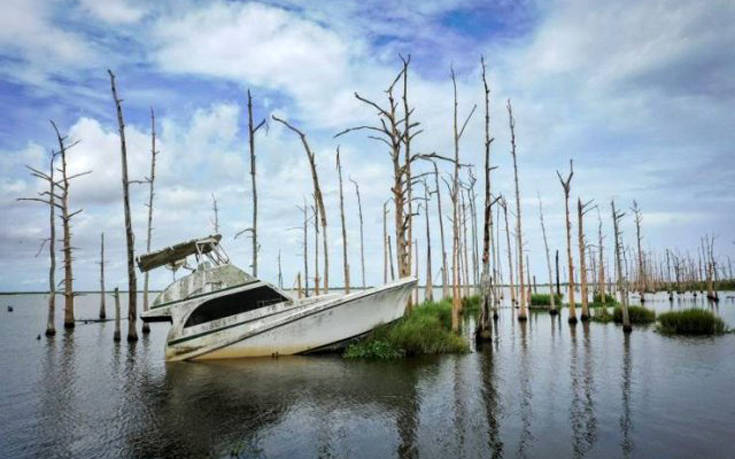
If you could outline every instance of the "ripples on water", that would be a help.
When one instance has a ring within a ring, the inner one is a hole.
[[[45,295],[0,296],[0,375],[0,457],[196,456],[317,456],[534,457],[607,456],[669,457],[729,456],[735,428],[735,403],[731,395],[735,382],[735,334],[712,338],[670,338],[655,333],[652,328],[637,328],[627,337],[617,325],[590,323],[569,327],[564,313],[554,318],[545,313],[532,313],[526,324],[516,322],[513,309],[502,308],[495,339],[466,355],[433,357],[391,362],[342,361],[337,355],[167,364],[163,361],[163,346],[168,324],[152,324],[151,333],[133,345],[112,343],[113,323],[78,325],[72,334],[60,330],[54,339],[35,338],[44,329]],[[77,318],[96,318],[98,295],[78,297]],[[735,326],[735,303],[725,295],[715,311],[731,326]],[[692,299],[670,304],[663,293],[645,304],[660,311],[693,305]],[[15,312],[6,312],[6,304],[15,305]],[[700,296],[698,306],[708,307]]]

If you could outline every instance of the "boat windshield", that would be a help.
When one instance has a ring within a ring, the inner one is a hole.
[[[254,288],[215,298],[203,303],[193,311],[185,323],[184,327],[189,327],[253,310],[274,304],[280,303],[289,300],[287,298],[274,289],[266,285],[262,285]]]

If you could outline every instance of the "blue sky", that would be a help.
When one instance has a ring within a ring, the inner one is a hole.
[[[24,163],[43,168],[45,154],[55,146],[49,118],[80,143],[70,154],[72,170],[92,169],[94,173],[72,184],[72,205],[85,211],[74,223],[76,287],[96,289],[99,232],[106,232],[109,285],[125,286],[119,148],[106,68],[116,71],[127,123],[131,176],[144,177],[149,159],[149,107],[156,108],[161,149],[153,247],[159,247],[211,232],[211,193],[217,196],[226,248],[235,262],[245,268],[250,260],[250,243],[232,236],[249,224],[251,207],[247,157],[245,91],[253,91],[257,119],[279,114],[305,129],[313,146],[327,201],[333,283],[342,284],[340,235],[333,135],[346,127],[372,121],[373,114],[354,99],[353,91],[378,99],[399,68],[398,53],[413,55],[409,93],[425,132],[414,142],[416,151],[451,152],[451,65],[457,70],[461,115],[483,100],[478,56],[485,55],[492,88],[492,119],[495,192],[511,195],[512,179],[505,99],[512,98],[517,124],[524,230],[533,272],[542,280],[546,277],[536,194],[542,195],[552,248],[563,249],[563,195],[555,173],[574,158],[576,168],[571,195],[600,203],[606,232],[610,234],[609,202],[613,197],[626,209],[636,198],[644,211],[644,247],[657,250],[669,247],[694,254],[703,233],[715,233],[722,262],[735,255],[734,129],[735,75],[735,7],[731,2],[627,1],[590,4],[584,1],[534,2],[530,1],[342,2],[326,5],[295,1],[257,2],[29,1],[9,0],[0,19],[0,243],[0,290],[37,290],[45,288],[47,255],[33,256],[48,231],[44,206],[17,202],[16,197],[34,195],[40,187],[24,170]],[[312,191],[307,162],[297,138],[273,123],[257,137],[262,277],[275,281],[277,253],[282,252],[285,282],[290,286],[301,264],[298,204]],[[355,134],[340,138],[345,174],[360,182],[366,223],[367,283],[382,282],[381,203],[389,196],[390,160],[380,145]],[[352,186],[347,186],[346,206],[353,281],[360,279],[357,212]],[[473,117],[461,144],[463,158],[479,166],[482,162],[482,118]],[[145,190],[139,186],[132,195],[137,252],[145,246]],[[171,274],[155,273],[153,286],[163,287]],[[625,222],[625,238],[632,243],[631,222]],[[592,237],[597,222],[594,214],[587,223]]]

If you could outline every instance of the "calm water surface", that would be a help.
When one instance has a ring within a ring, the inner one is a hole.
[[[712,338],[674,338],[658,335],[652,328],[636,328],[628,337],[615,324],[567,324],[565,313],[555,319],[544,313],[532,313],[527,324],[517,323],[512,308],[502,308],[494,341],[466,355],[425,358],[393,362],[345,361],[335,355],[195,363],[164,363],[163,348],[168,324],[152,324],[152,332],[133,345],[112,343],[113,323],[79,324],[71,334],[61,330],[54,339],[35,338],[44,329],[45,295],[0,296],[0,457],[205,456],[321,456],[387,457],[396,456],[454,457],[568,457],[572,456],[617,457],[735,457],[735,334]],[[659,311],[692,306],[709,307],[702,298],[669,303],[663,293],[645,304]],[[77,298],[77,318],[96,318],[99,296],[88,295]],[[730,291],[714,309],[731,327],[735,327],[735,302]]]

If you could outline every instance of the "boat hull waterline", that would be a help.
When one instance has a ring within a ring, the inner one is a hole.
[[[174,326],[167,340],[166,357],[167,361],[242,358],[299,354],[325,348],[365,334],[380,325],[392,322],[403,316],[409,296],[416,285],[416,278],[407,278],[376,288],[340,296],[329,295],[322,299],[318,297],[305,304],[297,302],[291,307],[282,308],[277,312],[254,319],[231,323],[221,327],[183,337],[176,332],[179,327]]]

